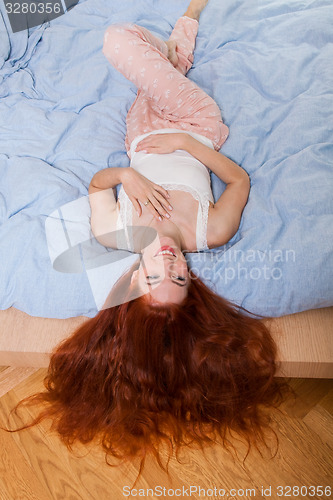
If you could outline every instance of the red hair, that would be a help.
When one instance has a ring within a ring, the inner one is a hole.
[[[184,445],[192,443],[200,445],[216,441],[216,436],[220,436],[224,445],[229,447],[228,431],[235,431],[247,441],[249,451],[252,443],[265,442],[265,429],[270,428],[270,417],[263,407],[277,407],[283,398],[287,384],[276,377],[276,347],[265,324],[211,291],[201,280],[192,274],[187,297],[182,305],[172,304],[152,307],[143,296],[114,307],[103,310],[80,327],[53,352],[44,384],[46,391],[25,399],[18,405],[44,403],[45,407],[33,423],[23,428],[28,428],[46,418],[53,419],[53,427],[69,447],[77,440],[85,444],[99,437],[107,457],[126,459],[141,457],[139,477],[148,453],[153,453],[161,467],[165,470],[160,459],[160,445],[167,443],[176,453]]]

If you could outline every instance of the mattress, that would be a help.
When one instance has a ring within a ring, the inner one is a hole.
[[[209,251],[187,254],[189,265],[215,292],[258,315],[277,316],[333,305],[333,205],[332,198],[333,132],[333,44],[333,8],[329,0],[211,0],[201,15],[193,66],[187,75],[217,101],[231,134],[220,151],[247,170],[251,180],[251,190],[238,231],[226,245]],[[139,23],[166,41],[176,20],[186,9],[188,1],[170,0],[136,1],[81,0],[76,6],[55,19],[13,34],[3,2],[0,7],[0,309],[6,309],[12,306],[33,316],[56,318],[96,315],[112,285],[137,256],[104,248],[91,236],[88,186],[94,174],[103,168],[130,166],[124,145],[126,115],[135,98],[136,88],[110,65],[102,53],[103,35],[109,24],[127,22]],[[211,173],[212,190],[216,201],[226,187],[221,180]]]

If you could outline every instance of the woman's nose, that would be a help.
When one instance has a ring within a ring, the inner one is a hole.
[[[165,273],[168,274],[166,273],[170,274],[176,272],[179,267],[178,265],[177,267],[177,262],[175,261],[165,261],[164,264]]]

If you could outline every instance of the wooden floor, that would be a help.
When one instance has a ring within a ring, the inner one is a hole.
[[[114,468],[105,465],[103,453],[95,447],[80,447],[76,452],[76,456],[67,451],[55,434],[48,433],[48,425],[44,423],[30,430],[12,434],[0,430],[0,500],[47,500],[51,499],[74,500],[116,500],[126,498],[153,498],[227,498],[231,499],[252,498],[319,498],[324,499],[329,497],[329,490],[324,487],[333,487],[333,381],[326,379],[294,379],[290,383],[298,395],[294,404],[290,398],[282,405],[283,414],[274,413],[274,426],[280,441],[280,447],[275,457],[270,459],[266,451],[263,458],[253,450],[244,463],[233,459],[222,447],[217,445],[207,448],[205,455],[197,450],[188,450],[181,455],[182,465],[172,458],[169,465],[170,479],[150,459],[131,496],[127,495],[137,476],[137,463]],[[10,411],[21,398],[41,389],[46,370],[35,368],[15,368],[1,367],[0,372],[0,425],[5,425]],[[241,459],[245,456],[245,446],[236,445]],[[158,495],[159,490],[147,491],[158,487],[166,489],[164,496]],[[23,418],[29,418],[28,410],[24,410]],[[20,420],[11,420],[12,425],[19,425]],[[220,490],[220,494],[214,494],[213,488]]]

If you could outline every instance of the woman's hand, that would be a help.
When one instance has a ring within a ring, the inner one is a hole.
[[[178,149],[185,149],[183,148],[185,137],[188,135],[185,133],[165,133],[163,134],[152,134],[148,136],[138,143],[135,151],[137,152],[142,151],[140,152],[159,154],[166,154],[171,153]]]
[[[142,208],[141,204],[144,204],[147,208],[157,220],[162,220],[162,217],[170,217],[168,210],[173,210],[168,200],[170,196],[164,188],[152,182],[133,168],[125,168],[122,177],[122,181],[123,187],[139,216],[140,217],[142,213]],[[148,204],[145,203],[149,200]]]

